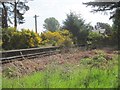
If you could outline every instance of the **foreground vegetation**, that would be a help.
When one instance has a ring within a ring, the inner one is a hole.
[[[30,75],[26,75],[22,77],[10,77],[10,78],[6,76],[4,77],[3,78],[2,82],[3,88],[117,88],[118,86],[118,56],[115,55],[114,57],[110,58],[106,58],[106,56],[104,52],[102,51],[96,51],[97,54],[93,57],[86,57],[82,59],[79,60],[78,63],[73,63],[65,62],[67,63],[58,64],[58,62],[57,61],[47,65],[46,69],[38,72],[36,72]]]

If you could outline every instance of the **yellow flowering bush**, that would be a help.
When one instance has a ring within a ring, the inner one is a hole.
[[[29,48],[34,47],[38,47],[41,43],[42,39],[41,39],[39,34],[35,33],[34,32],[29,30],[23,29],[20,31],[16,30],[13,28],[9,28],[7,29],[2,29],[2,48],[6,50],[15,49]]]
[[[22,34],[23,38],[22,37],[23,41],[25,40],[26,41],[26,45],[29,47],[35,47],[39,46],[42,40],[39,35],[39,34],[32,32],[34,31],[26,30],[22,30]]]
[[[47,45],[46,44],[54,46],[71,46],[73,43],[71,37],[72,36],[69,32],[68,30],[62,30],[60,31],[61,30],[53,32],[49,31],[45,32],[41,34],[42,42],[43,45]]]

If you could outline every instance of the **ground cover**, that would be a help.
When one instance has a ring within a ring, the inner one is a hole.
[[[73,50],[65,51],[59,54],[41,58],[33,60],[30,60],[18,61],[7,64],[3,66],[3,72],[2,87],[5,88],[113,88],[118,87],[118,52],[113,50],[103,49],[105,50],[96,50],[82,51],[78,49],[71,49]]]

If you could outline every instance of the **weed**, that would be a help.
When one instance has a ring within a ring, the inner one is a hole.
[[[80,63],[76,64],[78,65],[70,63],[58,64],[56,63],[57,61],[46,66],[46,69],[42,71],[38,72],[35,73],[31,75],[27,75],[23,77],[10,78],[6,78],[6,77],[10,77],[12,75],[8,73],[11,72],[11,73],[15,70],[13,69],[6,69],[5,76],[2,81],[3,85],[2,87],[5,88],[116,88],[119,86],[118,83],[119,82],[118,75],[118,59],[117,61],[115,56],[112,60],[107,60],[105,59],[103,54],[101,54],[101,50],[95,57],[91,58],[84,58],[78,62]]]

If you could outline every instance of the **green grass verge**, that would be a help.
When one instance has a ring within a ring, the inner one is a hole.
[[[111,60],[105,60],[104,55],[100,56],[100,54],[99,54],[97,59],[93,59],[97,57],[91,58],[87,58],[80,60],[81,61],[77,64],[63,64],[59,65],[54,62],[52,64],[48,65],[46,70],[39,72],[37,72],[31,75],[26,76],[19,78],[17,77],[13,78],[3,77],[2,84],[3,85],[2,88],[117,88],[118,86],[118,61],[117,57],[115,57]]]

